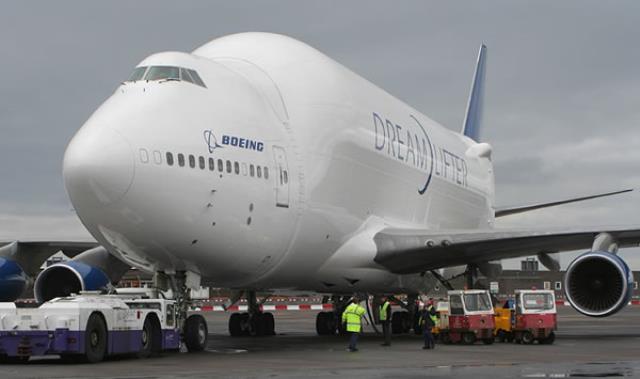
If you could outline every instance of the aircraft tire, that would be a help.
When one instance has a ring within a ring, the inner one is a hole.
[[[229,319],[228,327],[230,336],[235,337],[241,336],[242,335],[241,324],[240,326],[241,321],[240,314],[236,312],[232,313]]]

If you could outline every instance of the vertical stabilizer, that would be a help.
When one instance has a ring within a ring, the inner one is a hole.
[[[487,49],[483,43],[480,48],[478,58],[468,102],[462,130],[462,134],[480,143],[480,133],[483,103],[483,95],[485,72],[486,51]]]

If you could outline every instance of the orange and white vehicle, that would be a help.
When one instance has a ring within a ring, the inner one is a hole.
[[[448,292],[448,303],[449,307],[448,312],[441,314],[439,329],[439,337],[443,343],[456,343],[461,342],[465,344],[472,344],[481,339],[486,344],[492,344],[494,341],[494,310],[488,290],[457,290]]]

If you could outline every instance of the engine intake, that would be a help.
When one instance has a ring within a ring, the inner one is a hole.
[[[106,287],[110,282],[108,276],[101,270],[81,262],[72,261],[52,265],[43,270],[37,278],[34,285],[34,293],[37,302],[41,303],[57,297],[62,297],[82,291],[98,290]]]
[[[68,296],[73,293],[103,289],[111,283],[117,283],[130,266],[114,257],[103,247],[96,247],[80,254],[70,261],[49,266],[38,275],[34,285],[34,293],[36,300],[40,303],[59,297]]]
[[[627,264],[617,255],[606,252],[590,251],[576,258],[569,266],[564,278],[565,294],[567,299],[578,312],[591,317],[605,317],[616,313],[626,306],[631,297],[633,290],[633,275]]]

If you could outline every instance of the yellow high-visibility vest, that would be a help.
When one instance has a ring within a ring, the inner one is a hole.
[[[383,305],[380,307],[379,318],[380,321],[387,321],[387,311],[390,305],[390,303],[389,301],[385,301]]]
[[[361,332],[361,319],[364,315],[366,311],[364,308],[357,304],[351,303],[345,310],[342,315],[342,322],[345,323],[346,321],[346,330],[349,332]]]

